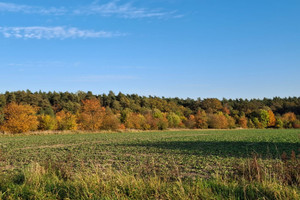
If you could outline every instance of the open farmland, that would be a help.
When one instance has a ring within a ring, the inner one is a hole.
[[[236,183],[240,181],[252,181],[264,185],[264,181],[270,181],[266,175],[263,181],[259,179],[248,180],[247,169],[255,167],[263,172],[273,173],[274,165],[279,163],[283,165],[284,160],[296,162],[293,166],[293,174],[299,172],[300,130],[191,130],[186,131],[145,132],[135,133],[76,134],[1,136],[0,141],[0,164],[1,174],[6,177],[12,174],[24,173],[25,177],[21,185],[26,181],[26,171],[34,163],[47,169],[51,166],[58,166],[63,169],[60,174],[63,179],[72,179],[73,175],[85,172],[92,174],[109,171],[114,174],[118,173],[141,177],[141,179],[155,177],[170,183],[176,182],[189,183],[192,188],[199,181],[226,179]],[[297,176],[293,183],[288,182],[281,187],[288,196],[277,193],[278,198],[285,197],[292,199],[300,196]],[[229,187],[218,192],[210,189],[211,193],[221,198],[237,198],[238,192]],[[128,190],[121,198],[139,198],[143,197],[168,199],[177,196],[154,196],[150,193],[145,196],[130,196],[132,191]],[[261,192],[260,196],[248,196],[249,199],[260,197],[272,197],[271,192],[266,189],[267,193]],[[196,198],[197,193],[190,193],[181,198]],[[113,196],[103,196],[109,198],[120,198],[116,192]],[[4,188],[3,184],[0,188],[5,198]],[[253,161],[258,161],[258,165],[252,166]],[[72,198],[68,192],[65,197]],[[241,198],[247,197],[241,194]],[[72,193],[72,189],[67,191]]]

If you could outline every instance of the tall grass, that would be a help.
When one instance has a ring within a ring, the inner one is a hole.
[[[234,177],[217,177],[210,179],[204,179],[198,178],[194,179],[188,178],[182,179],[178,171],[164,175],[156,175],[151,166],[147,166],[148,174],[130,172],[126,170],[119,171],[108,168],[93,167],[88,169],[84,168],[76,172],[70,166],[59,163],[48,163],[41,165],[37,163],[33,163],[22,170],[11,173],[1,174],[0,179],[0,199],[107,199],[280,199],[284,200],[293,199],[300,199],[299,190],[299,158],[279,161],[272,166],[263,165],[261,161],[255,156],[235,168],[237,169]]]

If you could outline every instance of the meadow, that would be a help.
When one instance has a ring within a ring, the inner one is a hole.
[[[0,136],[0,199],[160,199],[300,199],[300,131],[293,129],[283,130],[275,129],[255,130],[241,130],[188,130],[128,133],[85,133],[22,135],[16,135]]]

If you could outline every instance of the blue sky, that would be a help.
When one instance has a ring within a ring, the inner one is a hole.
[[[107,93],[111,90],[115,92],[132,93],[170,97],[195,98],[199,97],[236,98],[251,98],[300,96],[300,0],[294,0],[161,0],[75,0],[28,0],[24,1],[18,0],[0,1],[0,92],[21,90],[44,91],[92,91],[97,94]]]

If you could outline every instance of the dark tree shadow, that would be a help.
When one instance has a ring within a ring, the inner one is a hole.
[[[220,141],[216,142],[212,141],[159,141],[157,142],[150,142],[127,144],[122,144],[122,146],[139,147],[143,147],[147,148],[147,152],[163,152],[173,154],[188,154],[209,156],[232,157],[243,158],[252,157],[254,153],[263,158],[280,158],[283,152],[287,152],[287,155],[291,155],[292,150],[297,154],[300,154],[300,143],[289,143],[279,142],[275,143],[269,142],[242,142]]]

